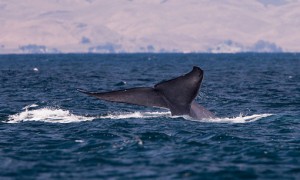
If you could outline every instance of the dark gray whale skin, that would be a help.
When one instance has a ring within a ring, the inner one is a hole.
[[[154,87],[142,87],[106,92],[88,92],[84,90],[78,89],[78,91],[97,98],[102,100],[114,102],[125,103],[139,105],[144,106],[166,108],[170,110],[173,116],[187,115],[193,118],[198,120],[203,119],[215,118],[214,114],[209,111],[202,106],[195,102],[196,97],[200,88],[203,78],[204,72],[198,67],[194,66],[192,70],[188,73],[182,76],[156,84]]]

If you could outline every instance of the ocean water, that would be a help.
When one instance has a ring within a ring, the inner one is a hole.
[[[41,55],[0,55],[0,179],[206,179],[300,179],[300,54],[253,54],[144,54],[103,55],[91,54]],[[212,119],[196,120],[182,116],[172,117],[167,110],[101,101],[80,93],[75,89],[80,88],[92,91],[107,91],[142,86],[152,86],[156,83],[176,77],[190,71],[194,65],[204,69],[204,79],[196,101],[214,113],[218,118]]]

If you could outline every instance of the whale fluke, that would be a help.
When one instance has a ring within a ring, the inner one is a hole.
[[[102,100],[106,100],[107,101],[125,103],[138,105],[154,107],[168,108],[168,106],[161,96],[158,91],[157,92],[154,88],[143,87],[139,88],[135,88],[122,90],[107,92],[100,93],[94,92],[89,92],[82,90],[79,89],[77,90],[88,95],[93,96]]]
[[[154,107],[166,108],[170,109],[172,115],[188,115],[194,118],[200,119],[205,118],[211,118],[215,116],[210,112],[201,106],[197,104],[194,100],[197,95],[200,88],[201,83],[203,79],[203,72],[200,68],[195,66],[192,71],[182,76],[156,84],[154,87],[140,87],[128,89],[106,92],[90,92],[83,90],[79,89],[77,90],[88,95],[93,96],[99,99],[107,101],[125,103],[145,106]],[[196,112],[199,110],[200,112]]]

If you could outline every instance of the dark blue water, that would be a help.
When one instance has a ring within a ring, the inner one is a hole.
[[[0,179],[300,179],[300,54],[246,54],[224,55],[202,54],[145,54],[123,55],[0,55]],[[143,86],[152,86],[158,82],[176,77],[190,71],[194,65],[199,66],[205,71],[205,77],[197,101],[215,114],[220,118],[194,121],[187,117],[171,117],[169,112],[165,110],[99,101],[76,91],[77,87],[94,91],[104,91]]]

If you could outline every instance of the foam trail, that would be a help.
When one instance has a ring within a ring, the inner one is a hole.
[[[96,119],[122,119],[137,118],[141,118],[145,119],[146,118],[168,117],[172,116],[170,112],[143,112],[121,113],[117,113],[100,116],[95,117],[85,116],[81,116],[72,114],[70,111],[66,110],[48,107],[46,107],[38,109],[30,110],[30,108],[34,108],[39,106],[35,104],[31,105],[26,106],[22,109],[25,111],[12,115],[11,114],[6,122],[7,123],[17,123],[29,121],[36,121],[54,123],[69,123],[86,121],[90,121]]]
[[[227,117],[223,118],[215,118],[203,120],[197,120],[189,119],[189,120],[205,122],[218,123],[246,123],[253,122],[266,117],[272,116],[274,114],[256,114],[247,116],[243,116],[241,113],[239,116],[230,118]]]
[[[140,111],[135,112],[127,113],[129,112],[123,113],[114,113],[95,117],[75,115],[70,112],[71,111],[66,110],[47,107],[42,108],[38,109],[30,110],[30,108],[35,108],[39,106],[35,104],[33,104],[23,108],[24,111],[14,115],[10,115],[6,123],[16,123],[30,121],[37,121],[55,123],[69,123],[87,121],[91,121],[95,119],[121,119],[140,118],[140,119],[164,117],[169,118],[183,118],[187,120],[202,122],[217,123],[246,123],[253,122],[266,117],[274,115],[272,114],[256,114],[247,116],[243,116],[241,113],[239,116],[230,118],[227,117],[223,118],[218,118],[199,120],[195,120],[188,116],[178,116],[172,117],[170,111],[160,112],[138,112]]]
[[[90,121],[96,118],[92,117],[87,117],[83,116],[75,115],[71,113],[67,110],[58,109],[50,108],[44,108],[33,110],[29,110],[27,109],[34,106],[26,106],[24,111],[20,113],[18,113],[14,115],[10,115],[8,119],[7,123],[16,123],[28,121],[37,121],[55,123],[70,123],[75,122]]]
[[[151,118],[166,117],[170,117],[171,115],[171,113],[169,112],[140,112],[136,111],[138,112],[126,113],[109,114],[104,116],[100,116],[97,118],[104,119],[121,119],[138,118]]]

